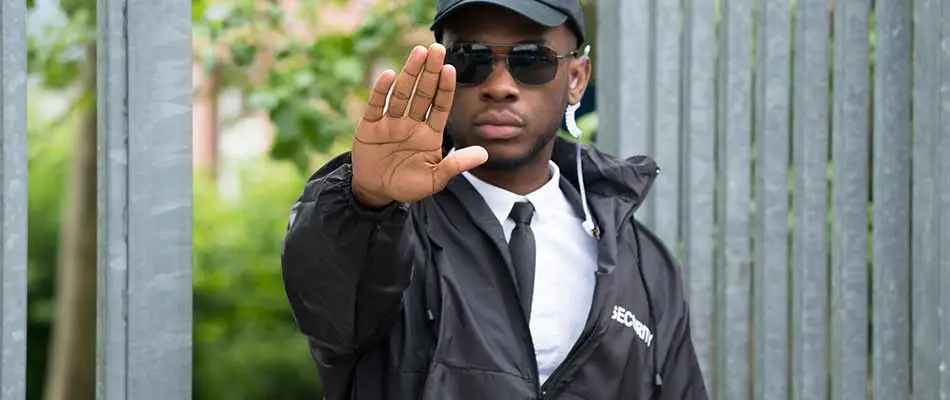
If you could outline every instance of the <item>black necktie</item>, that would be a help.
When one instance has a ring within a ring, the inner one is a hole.
[[[530,319],[534,283],[536,250],[534,236],[529,224],[535,211],[531,202],[523,201],[514,204],[509,216],[515,223],[508,245],[518,284],[520,297],[526,317]]]

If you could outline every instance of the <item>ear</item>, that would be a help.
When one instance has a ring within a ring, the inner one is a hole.
[[[591,73],[591,62],[589,56],[590,47],[588,44],[581,55],[570,63],[569,71],[569,88],[568,99],[570,104],[575,104],[579,103],[583,96],[590,79]]]

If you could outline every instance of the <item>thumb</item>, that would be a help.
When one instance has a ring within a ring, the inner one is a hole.
[[[470,146],[454,151],[443,159],[436,167],[434,180],[440,189],[445,187],[451,179],[465,171],[470,170],[486,162],[488,158],[488,153],[482,146]]]

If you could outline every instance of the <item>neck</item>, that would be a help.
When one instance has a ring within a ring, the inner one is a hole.
[[[548,158],[540,157],[537,161],[523,165],[516,169],[512,170],[494,170],[482,168],[477,168],[471,171],[473,175],[485,182],[519,195],[525,195],[535,191],[544,185],[551,179],[551,175]]]

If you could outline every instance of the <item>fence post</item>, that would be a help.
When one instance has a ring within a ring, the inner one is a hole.
[[[650,27],[649,0],[601,0],[597,5],[598,34],[596,75],[598,79],[597,101],[598,109],[598,147],[607,152],[624,158],[637,154],[651,154],[649,143],[649,71],[651,38]]]
[[[0,323],[0,350],[2,354],[0,365],[0,396],[4,399],[23,399],[25,394],[27,290],[27,233],[28,175],[26,86],[27,76],[26,3],[22,0],[4,0],[0,5],[0,96],[0,173],[0,248],[0,266],[3,272],[0,287],[0,309],[2,316]]]
[[[870,98],[869,28],[872,3],[868,0],[851,0],[834,2],[833,41],[832,159],[833,163],[831,249],[832,256],[831,279],[831,381],[832,399],[866,397],[868,370],[868,232],[868,190],[869,186],[868,153]]]
[[[872,392],[875,399],[890,399],[907,398],[910,391],[910,334],[911,330],[910,305],[911,157],[911,89],[913,66],[912,56],[913,10],[909,2],[876,2],[876,34],[878,38],[875,51],[873,150],[874,155],[872,176],[873,204],[873,237],[872,304]]]
[[[97,398],[109,400],[191,399],[192,349],[192,223],[191,2],[187,0],[98,0],[99,53],[98,90],[99,134],[98,162],[99,184],[99,288]]]
[[[942,399],[950,395],[950,284],[950,208],[950,159],[946,155],[950,148],[950,27],[946,22],[950,14],[950,0],[920,0],[914,2],[913,128],[912,161],[913,165],[911,253],[912,264],[912,374],[911,381],[915,399]]]
[[[788,247],[789,227],[789,195],[788,174],[790,143],[790,101],[791,23],[790,2],[786,0],[768,0],[758,2],[756,34],[757,42],[755,81],[754,119],[755,178],[754,182],[755,208],[753,241],[755,250],[753,294],[753,372],[754,377],[752,399],[780,399],[789,397],[790,346],[789,275],[790,252]]]
[[[716,13],[716,0],[687,0],[684,8],[685,28],[683,91],[683,181],[683,242],[685,250],[682,262],[687,296],[690,306],[691,331],[699,362],[709,393],[714,389],[713,331],[715,312],[714,234],[715,175],[716,113],[714,106],[716,95],[716,22],[710,16]]]

